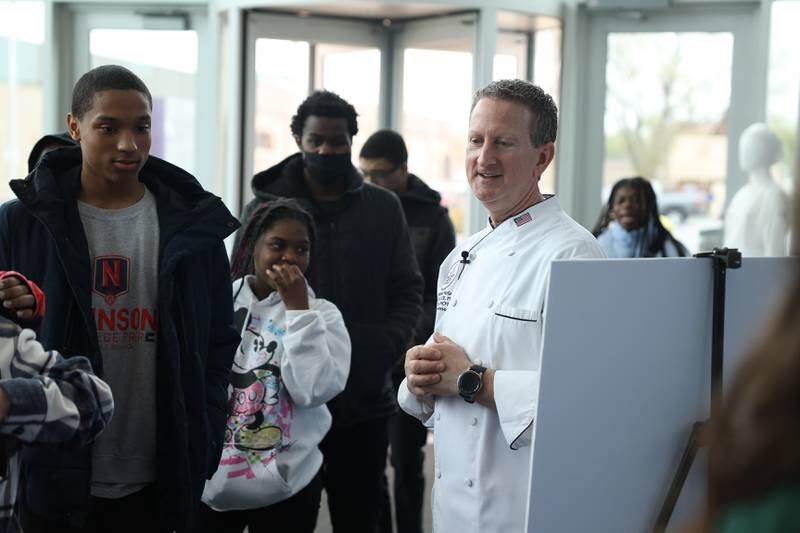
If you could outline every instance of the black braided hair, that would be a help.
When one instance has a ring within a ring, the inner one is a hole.
[[[608,199],[592,232],[595,237],[603,233],[614,218],[613,213],[614,200],[619,190],[625,187],[629,187],[633,189],[639,198],[644,213],[642,234],[636,249],[636,257],[655,257],[659,255],[665,256],[665,244],[668,240],[674,245],[680,257],[684,257],[689,255],[688,251],[684,245],[674,238],[661,222],[655,191],[649,181],[642,177],[636,176],[629,178],[624,178],[614,184]]]
[[[310,213],[299,204],[296,200],[288,198],[279,198],[259,204],[250,216],[242,233],[242,237],[233,255],[231,262],[231,279],[236,280],[254,272],[253,267],[253,256],[255,244],[263,233],[270,229],[277,222],[283,220],[297,220],[306,226],[309,236],[310,244],[313,250],[315,241],[316,231],[313,218]]]

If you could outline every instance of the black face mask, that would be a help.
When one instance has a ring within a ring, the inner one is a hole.
[[[335,154],[321,154],[310,152],[303,152],[303,164],[309,177],[324,187],[329,187],[335,183],[337,179],[344,177],[349,173],[352,166],[351,159],[351,153]]]

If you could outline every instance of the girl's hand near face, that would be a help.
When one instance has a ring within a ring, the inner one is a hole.
[[[266,273],[272,281],[283,300],[287,310],[304,310],[309,309],[308,294],[306,280],[302,272],[296,265],[290,264],[274,264],[272,267],[267,269]]]

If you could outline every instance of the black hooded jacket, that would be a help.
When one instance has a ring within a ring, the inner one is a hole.
[[[421,308],[423,282],[417,267],[407,224],[400,203],[394,194],[364,181],[355,167],[351,167],[345,194],[335,202],[315,202],[304,180],[302,154],[297,153],[269,169],[254,175],[252,189],[256,198],[248,204],[242,216],[243,224],[259,203],[278,197],[294,197],[312,213],[318,229],[307,277],[317,296],[332,301],[342,313],[352,344],[351,368],[345,390],[328,403],[335,426],[351,426],[370,419],[388,415],[396,411],[396,400],[390,377],[390,370],[403,355],[412,339]]]
[[[177,167],[151,156],[140,173],[140,179],[156,197],[159,224],[157,373],[157,429],[156,484],[159,523],[162,529],[184,531],[197,511],[205,481],[213,475],[220,459],[227,415],[229,374],[239,337],[233,326],[233,310],[228,261],[223,239],[237,229],[238,223],[219,198],[205,191],[193,177]],[[41,287],[47,296],[47,311],[38,331],[40,340],[47,349],[59,349],[65,356],[86,355],[101,378],[103,371],[91,309],[92,271],[88,245],[77,206],[80,183],[81,150],[77,147],[48,152],[30,176],[10,183],[18,199],[0,206],[0,268],[20,271]],[[58,445],[24,446],[22,453],[22,478],[19,501],[32,512],[71,527],[85,527],[91,483],[91,447],[73,449]]]
[[[413,173],[408,175],[408,191],[398,194],[411,232],[417,262],[424,279],[423,302],[423,313],[415,331],[415,344],[424,344],[433,332],[436,312],[437,286],[439,267],[455,246],[455,233],[453,225],[449,217],[447,208],[441,205],[441,196]],[[401,365],[398,370],[403,371]]]
[[[60,133],[58,134],[47,134],[41,137],[34,145],[30,152],[28,160],[28,173],[32,172],[42,156],[42,151],[47,147],[52,147],[56,148],[65,147],[71,147],[78,144],[66,133]]]

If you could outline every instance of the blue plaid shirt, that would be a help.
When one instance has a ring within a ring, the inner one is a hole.
[[[14,323],[0,316],[0,388],[5,393],[10,405],[7,416],[0,423],[0,532],[15,532],[19,530],[14,514],[19,472],[15,450],[22,443],[61,443],[65,446],[81,447],[91,443],[109,423],[113,410],[113,399],[109,386],[93,374],[89,361],[83,357],[63,358],[57,351],[45,351],[31,329],[21,329]]]

